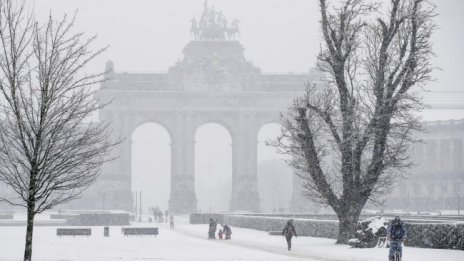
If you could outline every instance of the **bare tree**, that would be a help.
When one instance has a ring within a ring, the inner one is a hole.
[[[96,38],[85,39],[81,33],[75,34],[71,31],[75,21],[66,17],[59,21],[54,20],[51,15],[45,24],[41,25],[33,20],[31,16],[24,11],[24,5],[14,5],[11,0],[1,0],[0,5],[0,81],[1,103],[0,158],[0,179],[14,190],[16,197],[1,199],[13,205],[23,206],[27,208],[27,227],[24,260],[31,260],[34,218],[37,214],[78,197],[98,176],[101,165],[108,160],[108,153],[118,143],[110,139],[110,132],[107,124],[91,122],[93,115],[100,107],[97,100],[93,99],[92,85],[102,79],[102,74],[86,74],[82,71],[86,65],[104,50],[91,51],[89,46]]]
[[[339,7],[330,8],[325,0],[319,0],[320,5],[323,42],[317,65],[327,76],[327,83],[322,86],[308,85],[307,94],[297,99],[286,114],[282,116],[283,134],[274,143],[281,152],[293,156],[289,163],[304,181],[305,190],[310,197],[320,203],[328,205],[335,211],[339,220],[339,233],[337,243],[345,243],[354,236],[357,221],[362,210],[368,200],[379,204],[382,195],[388,193],[391,185],[411,164],[409,158],[410,145],[415,141],[414,133],[422,128],[417,113],[423,106],[420,99],[413,94],[413,87],[422,87],[431,80],[431,70],[430,59],[432,55],[430,37],[435,28],[433,21],[435,7],[431,2],[424,0],[392,0],[387,12],[379,4],[364,0],[344,0]]]

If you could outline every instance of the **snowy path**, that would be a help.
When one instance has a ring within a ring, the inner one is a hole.
[[[167,224],[156,224],[160,229],[160,235],[156,237],[125,237],[120,234],[120,227],[111,227],[110,238],[103,237],[103,227],[92,227],[92,237],[64,237],[60,238],[55,235],[57,227],[36,227],[34,237],[34,260],[83,260],[87,261],[108,260],[169,260],[173,261],[190,260],[212,260],[216,261],[229,260],[264,261],[294,261],[298,260],[317,261],[386,261],[387,249],[351,249],[347,246],[341,245],[334,245],[334,240],[328,239],[301,237],[295,238],[292,252],[287,251],[284,238],[280,236],[270,236],[264,232],[246,229],[233,228],[232,241],[206,240],[207,225],[192,225],[186,224],[186,218],[176,218],[178,224],[175,231],[168,230]],[[21,260],[23,249],[25,227],[0,227],[0,261]],[[416,261],[439,260],[453,261],[464,260],[464,251],[406,248],[404,261]]]
[[[384,248],[359,249],[351,248],[346,245],[335,245],[335,240],[331,239],[320,238],[302,237],[294,238],[291,252],[287,252],[285,240],[282,236],[270,236],[265,232],[247,229],[233,228],[232,241],[213,241],[219,244],[224,244],[240,246],[246,249],[260,250],[269,253],[273,253],[283,258],[278,260],[293,260],[288,258],[292,258],[302,260],[337,261],[387,261],[388,249]],[[464,251],[452,250],[431,249],[404,247],[404,261],[433,261],[437,260],[456,261],[460,261],[464,260]],[[189,236],[201,238],[206,238],[207,225],[180,225],[176,230]]]
[[[282,256],[257,249],[245,248],[231,244],[215,242],[204,239],[192,237],[179,232],[172,232],[163,224],[160,228],[160,235],[156,237],[125,237],[121,235],[119,227],[112,227],[109,238],[103,237],[103,227],[92,227],[92,237],[56,237],[56,227],[36,227],[34,237],[33,260],[83,260],[87,261],[108,260],[170,260],[174,261],[195,260],[213,260],[218,261],[229,260],[272,261],[299,260],[286,256]],[[25,227],[0,227],[0,261],[22,260]]]

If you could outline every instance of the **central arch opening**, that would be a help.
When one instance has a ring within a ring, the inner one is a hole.
[[[281,125],[274,123],[268,123],[261,127],[258,133],[258,187],[260,198],[260,209],[265,213],[288,212],[293,189],[293,177],[291,168],[286,163],[283,159],[283,155],[277,153],[276,147],[266,145],[266,141],[271,141],[281,135]]]
[[[139,199],[140,191],[142,196],[141,204],[143,213],[149,213],[149,208],[156,207],[163,211],[168,209],[168,203],[170,194],[171,152],[170,144],[171,142],[169,133],[163,126],[155,123],[145,123],[136,128],[132,135],[132,149],[131,154],[132,162],[131,167],[132,191],[135,199],[135,193]],[[140,208],[140,198],[137,202],[138,208]]]
[[[195,137],[195,190],[198,202],[197,205],[199,212],[222,212],[229,211],[230,206],[232,183],[232,150],[231,145],[232,141],[230,133],[221,125],[214,123],[207,123],[197,129]]]

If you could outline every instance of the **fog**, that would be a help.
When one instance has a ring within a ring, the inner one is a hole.
[[[106,60],[114,60],[116,71],[141,71],[145,72],[158,71],[164,72],[182,56],[182,50],[189,40],[190,19],[200,17],[204,0],[78,0],[34,0],[34,10],[38,19],[44,19],[51,13],[55,16],[61,16],[65,13],[71,15],[77,12],[76,30],[80,30],[89,35],[98,35],[97,47],[109,45],[109,49],[90,66],[88,70],[103,71]],[[320,44],[319,17],[317,1],[303,0],[209,0],[209,4],[222,11],[229,20],[237,17],[240,21],[240,41],[245,48],[245,56],[264,72],[307,72],[315,63]],[[429,90],[462,90],[461,74],[464,68],[464,53],[461,48],[464,44],[464,17],[461,13],[464,9],[464,2],[460,0],[436,1],[439,15],[436,19],[438,29],[433,37],[436,56],[432,63],[441,69],[435,72],[436,81],[430,84]],[[388,6],[389,0],[383,0],[384,4]]]
[[[32,7],[38,20],[42,20],[50,14],[59,17],[66,13],[71,16],[77,11],[76,29],[84,32],[89,36],[96,34],[98,38],[95,44],[95,48],[109,46],[108,50],[86,69],[87,71],[104,71],[106,61],[110,60],[114,62],[116,72],[165,72],[182,57],[182,50],[191,39],[189,32],[191,18],[199,18],[203,9],[203,0],[97,0],[34,0]],[[319,18],[317,1],[305,0],[210,0],[209,5],[223,12],[228,19],[238,18],[240,22],[240,43],[245,47],[245,57],[264,72],[289,73],[306,72],[315,65],[320,43]],[[214,123],[209,123],[196,130],[195,141],[195,185],[198,202],[198,209],[202,211],[228,211],[230,202],[232,166],[231,137],[224,127]],[[142,191],[144,209],[153,206],[158,206],[162,209],[167,209],[169,200],[171,159],[169,133],[159,124],[143,124],[132,135],[132,191]],[[464,69],[464,30],[463,1],[458,0],[439,1],[437,23],[439,27],[434,37],[434,45],[436,56],[432,62],[441,69],[433,73],[436,80],[426,87],[432,91],[463,91],[461,76]],[[275,138],[280,130],[277,124],[263,129],[257,138],[258,144],[258,172],[263,163],[267,161],[282,162],[282,156],[277,154],[274,149],[264,145],[264,140]],[[287,193],[277,207],[287,208],[290,195]],[[262,202],[261,206],[268,210],[276,207],[268,202]],[[290,187],[292,177],[288,177],[285,186]],[[460,118],[458,110],[452,118]],[[434,119],[438,119],[443,115],[438,115]],[[291,173],[289,168],[285,171]]]

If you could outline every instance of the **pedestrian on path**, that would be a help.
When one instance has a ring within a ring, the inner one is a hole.
[[[208,235],[208,239],[216,239],[215,232],[216,234],[217,225],[217,221],[216,221],[211,218],[210,217],[209,226]]]
[[[230,227],[231,226],[226,225],[228,224],[223,224],[225,225],[221,225],[223,226],[223,230],[225,234],[225,240],[230,240],[231,238],[232,231]]]
[[[285,236],[287,243],[288,249],[290,252],[291,248],[291,241],[293,236],[297,237],[297,234],[295,228],[293,224],[293,219],[292,219],[288,221],[282,232],[283,236]]]
[[[171,230],[174,230],[174,217],[171,213],[170,218],[170,226]]]

